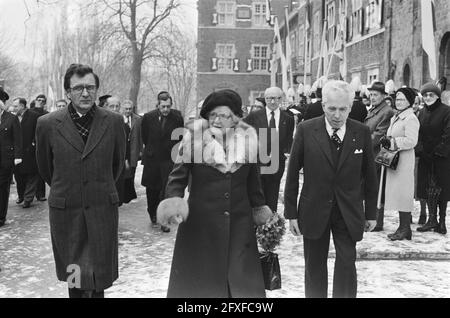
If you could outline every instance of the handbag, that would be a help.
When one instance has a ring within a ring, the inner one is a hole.
[[[281,275],[280,266],[278,258],[278,254],[271,252],[266,252],[264,253],[260,253],[260,258],[262,269],[265,287],[266,291],[267,290],[273,291],[271,290],[281,289]]]
[[[400,152],[399,150],[395,150],[395,151],[387,149],[383,147],[382,147],[380,151],[375,158],[375,162],[379,164],[394,170],[396,169],[398,164]]]

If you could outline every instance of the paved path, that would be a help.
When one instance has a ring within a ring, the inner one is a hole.
[[[359,297],[450,297],[450,237],[433,233],[422,233],[414,232],[412,241],[390,242],[385,237],[388,232],[395,230],[397,221],[395,215],[388,215],[386,219],[386,232],[366,234],[364,240],[358,244],[359,259],[357,263],[358,275]],[[37,203],[30,209],[25,210],[15,204],[16,197],[15,187],[12,187],[7,225],[0,229],[0,297],[67,297],[66,285],[56,280],[54,264],[49,232],[47,202]],[[119,240],[119,268],[120,277],[110,289],[106,291],[106,297],[165,297],[167,288],[176,231],[176,227],[169,233],[163,233],[157,228],[151,227],[146,210],[145,189],[139,186],[137,190],[139,198],[120,209]],[[295,238],[288,231],[277,251],[279,255],[282,275],[283,285],[281,290],[267,292],[267,296],[272,298],[295,297],[304,297],[304,265],[301,238]],[[330,258],[329,265],[330,284],[332,279],[334,259]],[[418,212],[414,211],[414,220],[417,220]],[[335,253],[331,246],[331,257]]]

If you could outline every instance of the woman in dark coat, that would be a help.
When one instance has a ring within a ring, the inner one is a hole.
[[[272,214],[269,208],[265,206],[265,199],[261,187],[257,164],[257,137],[255,129],[239,120],[242,115],[241,100],[238,94],[230,90],[224,90],[213,93],[206,98],[200,114],[205,120],[197,120],[183,138],[180,154],[170,175],[166,189],[166,198],[158,208],[158,219],[163,225],[171,213],[180,213],[185,221],[179,225],[174,251],[167,296],[171,298],[219,297],[248,298],[265,297],[265,289],[255,234],[252,210],[261,209],[268,213],[267,218]],[[187,208],[181,209],[176,207],[184,195],[189,176],[192,178],[188,203],[189,215],[186,219]]]
[[[450,199],[450,107],[442,103],[440,99],[441,91],[437,85],[430,83],[423,86],[421,93],[424,97],[425,107],[419,112],[419,120],[421,125],[419,133],[419,141],[416,149],[416,153],[419,157],[417,195],[420,198],[428,198],[429,176],[432,171],[435,176],[437,184],[442,190],[438,199],[439,215],[439,224],[437,221],[437,208],[429,205],[429,217],[427,223],[422,227],[417,230],[423,232],[433,230],[442,234],[447,233],[445,222],[447,203]]]

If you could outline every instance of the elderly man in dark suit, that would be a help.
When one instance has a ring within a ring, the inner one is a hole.
[[[304,122],[298,126],[289,161],[285,190],[285,217],[290,220],[290,230],[296,236],[304,234],[305,280],[305,289],[306,297],[327,297],[328,280],[327,264],[330,236],[332,231],[336,254],[333,288],[333,297],[356,297],[357,292],[356,257],[356,243],[362,239],[364,230],[369,231],[375,226],[375,213],[377,194],[376,174],[370,132],[366,126],[348,118],[354,98],[354,92],[348,84],[342,81],[329,81],[323,89],[324,116]],[[304,181],[299,201],[297,201],[299,186],[299,172],[303,167]]]
[[[285,170],[286,153],[290,153],[292,142],[295,119],[285,111],[280,109],[283,96],[282,90],[277,87],[270,87],[265,92],[266,107],[250,114],[243,120],[254,127],[257,131],[260,143],[259,152],[265,152],[268,156],[269,162],[264,162],[265,160],[260,155],[260,160],[262,165],[261,176],[262,186],[266,200],[266,204],[275,212],[277,208],[278,199],[279,195],[280,183]],[[274,131],[275,140],[271,139],[271,131]]]
[[[370,129],[373,148],[374,155],[376,156],[380,150],[381,146],[380,142],[381,138],[385,136],[390,125],[390,121],[394,114],[394,110],[387,104],[385,99],[387,94],[385,90],[385,85],[381,82],[374,82],[369,89],[372,107],[369,110],[366,118],[364,122]],[[377,224],[373,231],[376,232],[383,230],[384,220],[384,195],[382,195],[382,207],[377,210]],[[378,183],[381,178],[381,166],[377,164],[377,169]],[[383,184],[383,193],[385,188]]]
[[[172,98],[168,92],[162,91],[157,95],[157,109],[151,111],[145,114],[142,119],[141,128],[142,141],[145,147],[143,153],[142,163],[144,167],[141,184],[146,187],[147,205],[147,210],[150,216],[151,221],[154,226],[157,224],[156,213],[157,206],[164,197],[164,192],[170,172],[171,172],[176,158],[172,158],[172,150],[180,140],[172,140],[172,133],[175,129],[184,127],[184,121],[181,113],[177,110],[172,109],[173,102]],[[162,232],[169,232],[170,230],[167,226],[161,225]]]
[[[35,136],[38,114],[27,109],[27,101],[23,98],[15,98],[13,104],[16,115],[19,119],[22,135],[23,162],[15,167],[14,171],[17,183],[18,200],[15,202],[20,205],[23,201],[23,208],[29,208],[36,194],[37,185],[39,178],[36,160],[36,151]]]
[[[88,65],[72,64],[68,69],[64,78],[64,88],[71,103],[65,108],[38,118],[36,135],[37,143],[37,160],[39,171],[44,179],[51,187],[48,201],[51,236],[58,280],[69,282],[69,298],[97,298],[104,297],[104,290],[110,287],[118,277],[118,207],[119,199],[115,184],[121,173],[124,166],[125,148],[126,142],[122,116],[111,112],[95,105],[96,96],[99,85],[99,78]]]
[[[16,116],[8,112],[7,111],[7,107],[3,101],[9,98],[6,93],[4,94],[0,94],[0,169],[0,228],[5,224],[8,207],[11,180],[12,180],[13,167],[21,163],[22,161],[22,137],[19,120]]]

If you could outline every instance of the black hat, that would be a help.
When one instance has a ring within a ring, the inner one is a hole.
[[[204,101],[200,112],[200,116],[208,120],[208,113],[212,111],[215,107],[220,106],[228,106],[235,115],[239,117],[243,117],[242,102],[241,97],[234,91],[230,89],[226,89],[211,93]]]
[[[258,97],[254,100],[258,101],[264,105],[265,108],[266,106],[266,102],[264,97]]]
[[[99,107],[103,107],[106,102],[108,98],[112,97],[112,95],[107,95],[109,94],[101,96],[99,98]]]
[[[381,82],[374,82],[371,87],[368,88],[369,91],[377,91],[383,94],[386,94],[385,88],[385,84]]]
[[[403,87],[399,89],[398,89],[395,94],[399,93],[400,92],[404,94],[410,105],[411,106],[414,104],[416,96],[417,96],[416,92],[411,88],[407,87]]]
[[[4,91],[3,87],[0,87],[0,100],[4,102],[8,100],[9,99],[9,95]]]

